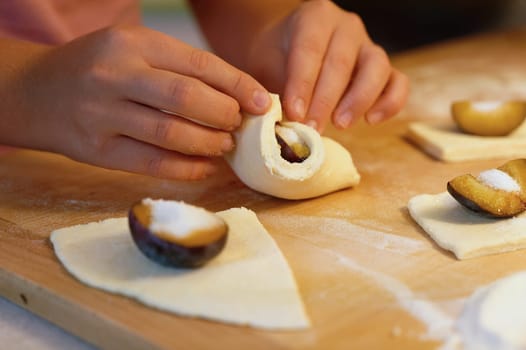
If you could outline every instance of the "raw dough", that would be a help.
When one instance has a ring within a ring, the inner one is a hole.
[[[469,160],[498,159],[501,158],[521,158],[526,157],[526,124],[521,125],[518,129],[508,136],[500,137],[489,137],[470,135],[463,133],[457,129],[453,122],[445,122],[414,122],[409,125],[407,137],[424,151],[430,155],[440,160],[448,162],[459,162]]]
[[[526,270],[501,279],[488,286],[478,289],[468,301],[456,325],[463,341],[465,350],[517,350],[526,349]]]
[[[134,244],[128,229],[127,218],[118,218],[60,229],[53,232],[51,238],[56,254],[67,270],[81,281],[91,286],[134,298],[147,305],[163,310],[186,316],[198,317],[235,324],[271,329],[300,329],[309,327],[309,322],[291,270],[278,247],[252,211],[244,208],[235,208],[217,213],[228,223],[230,229],[227,243],[222,253],[202,268],[191,270],[167,268],[153,262],[142,255]]]
[[[272,106],[268,113],[262,116],[245,115],[241,128],[235,133],[236,147],[226,158],[237,176],[248,186],[257,191],[282,198],[291,199],[304,199],[322,195],[359,184],[360,177],[354,165],[350,154],[343,146],[331,139],[321,136],[313,129],[303,124],[295,122],[280,122],[282,118],[281,104],[277,95],[271,94],[272,100]],[[275,126],[277,122],[294,130],[311,150],[310,156],[301,163],[290,163],[281,157],[280,148],[275,136]]]
[[[458,259],[464,259],[505,252],[526,248],[526,215],[522,214],[516,217],[508,219],[490,219],[476,214],[461,206],[447,191],[436,195],[423,194],[411,198],[408,205],[409,212],[412,217],[436,243],[444,249],[452,251]]]

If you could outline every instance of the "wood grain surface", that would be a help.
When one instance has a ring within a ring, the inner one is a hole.
[[[430,327],[404,307],[397,290],[407,288],[408,298],[425,300],[454,318],[464,299],[478,287],[510,273],[526,268],[526,252],[522,251],[462,261],[436,246],[408,216],[406,205],[409,198],[420,193],[444,192],[447,180],[459,174],[478,171],[502,164],[505,160],[445,164],[430,158],[406,140],[405,135],[408,121],[437,117],[455,95],[459,84],[471,89],[462,96],[483,96],[498,80],[502,86],[496,98],[525,96],[519,62],[526,62],[526,30],[471,38],[413,51],[393,58],[396,65],[411,76],[413,92],[408,107],[399,118],[374,127],[359,122],[351,131],[328,130],[328,134],[351,150],[356,165],[362,175],[362,183],[357,187],[307,201],[286,201],[256,193],[244,186],[225,165],[222,175],[206,181],[193,183],[173,182],[87,166],[57,155],[21,150],[5,153],[0,158],[0,294],[99,347],[107,349],[226,349],[244,348],[257,349],[418,349],[435,348],[438,343],[425,337]],[[85,286],[66,272],[55,257],[48,238],[51,231],[58,228],[118,216],[124,216],[132,203],[145,197],[183,200],[215,211],[242,206],[254,210],[282,250],[293,270],[313,326],[310,330],[291,332],[271,332],[182,317],[148,308],[132,300]],[[470,75],[461,69],[478,60],[484,56],[484,69],[472,69]],[[487,87],[472,84],[472,79],[480,79],[479,73],[487,77]],[[426,92],[430,94],[435,109],[426,113]],[[456,85],[452,88],[443,76],[448,76]],[[437,75],[441,79],[423,79]]]

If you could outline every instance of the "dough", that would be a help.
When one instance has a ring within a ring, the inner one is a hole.
[[[277,95],[271,94],[272,100],[272,106],[268,113],[262,116],[245,115],[243,123],[239,130],[235,133],[236,149],[225,157],[237,176],[248,186],[257,191],[277,197],[289,199],[304,199],[322,195],[345,188],[357,185],[360,181],[360,177],[353,163],[351,155],[343,146],[331,139],[325,137],[321,137],[317,131],[303,124],[295,122],[281,122],[282,118],[281,104]],[[275,125],[278,121],[281,125],[293,129],[311,150],[310,156],[301,163],[290,163],[281,157],[281,149],[275,137]]]
[[[309,322],[291,270],[278,247],[252,211],[244,208],[236,208],[217,213],[230,225],[229,237],[223,252],[202,268],[191,270],[169,268],[156,264],[142,255],[133,242],[128,227],[127,218],[118,218],[64,228],[52,232],[51,239],[56,254],[67,270],[81,281],[93,287],[128,296],[152,307],[182,315],[269,329],[300,329],[309,327]]]
[[[469,160],[476,160],[506,158],[522,158],[526,157],[526,123],[521,126],[508,136],[500,137],[489,137],[470,135],[461,132],[456,127],[452,122],[414,122],[409,125],[407,137],[425,152],[434,157],[440,160],[448,162],[459,162]]]
[[[468,300],[456,325],[463,341],[465,350],[515,350],[526,349],[526,272],[526,270],[501,279],[488,286],[478,289]]]
[[[461,206],[447,191],[436,195],[423,194],[411,198],[408,204],[409,213],[412,217],[440,247],[453,252],[458,259],[464,259],[517,250],[526,247],[526,215],[522,214],[516,217],[508,219],[490,219],[476,214]]]

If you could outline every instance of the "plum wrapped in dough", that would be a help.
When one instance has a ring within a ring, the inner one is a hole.
[[[283,121],[281,106],[278,95],[271,94],[272,105],[269,111],[262,116],[244,115],[242,126],[235,132],[236,149],[225,157],[240,180],[254,190],[280,198],[291,199],[304,199],[320,196],[335,191],[357,185],[360,180],[360,176],[353,163],[352,157],[348,150],[334,140],[322,136],[315,130],[301,123]],[[282,154],[282,148],[276,136],[276,127],[281,133],[290,134],[304,147],[308,148],[308,156],[300,161],[294,161],[285,159]]]

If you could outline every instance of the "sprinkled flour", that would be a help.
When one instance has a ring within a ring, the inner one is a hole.
[[[387,252],[401,255],[401,259],[406,260],[407,257],[429,248],[427,242],[370,229],[351,223],[343,219],[311,216],[293,215],[274,215],[269,215],[268,221],[284,229],[289,234],[311,244],[321,251],[334,257],[341,266],[361,274],[374,282],[374,284],[391,294],[400,306],[414,317],[422,322],[427,327],[427,332],[420,338],[427,340],[446,341],[452,330],[454,319],[441,309],[439,305],[415,294],[409,287],[399,280],[379,270],[381,265],[380,258],[375,264],[359,262],[345,254],[323,246],[324,237],[336,238],[341,241],[340,248],[349,242],[355,245],[365,245],[381,252]]]
[[[495,297],[497,287],[479,289],[467,302],[464,298],[442,301],[432,301],[416,293],[407,285],[392,275],[379,258],[364,262],[343,249],[347,244],[370,247],[381,252],[395,253],[405,260],[418,252],[429,248],[427,243],[394,234],[370,229],[351,223],[344,219],[311,216],[291,215],[261,214],[268,222],[281,227],[289,234],[311,245],[324,254],[331,256],[343,267],[364,276],[384,291],[390,294],[401,308],[423,324],[426,328],[426,332],[417,336],[422,340],[441,341],[440,350],[481,350],[485,349],[506,350],[517,350],[526,348],[526,337],[523,336],[526,325],[526,302],[522,301],[526,288],[526,271],[513,280],[508,279],[507,285],[500,285],[505,297]],[[396,324],[392,328],[392,336],[400,336],[405,333],[412,336],[417,334],[406,332]],[[333,243],[335,237],[340,241],[335,250]],[[481,298],[485,298],[485,311],[481,306]],[[514,305],[520,305],[520,310],[514,311]],[[482,320],[481,312],[486,312],[486,318]],[[490,324],[491,330],[483,329]],[[461,318],[457,317],[463,308]]]
[[[322,227],[324,236],[329,236],[348,241],[356,242],[376,249],[406,256],[414,254],[429,248],[429,244],[427,242],[367,228],[353,224],[346,220],[337,218],[296,215],[272,215],[270,221],[278,226],[286,228],[286,231],[291,233],[298,232],[305,234],[317,234]]]

